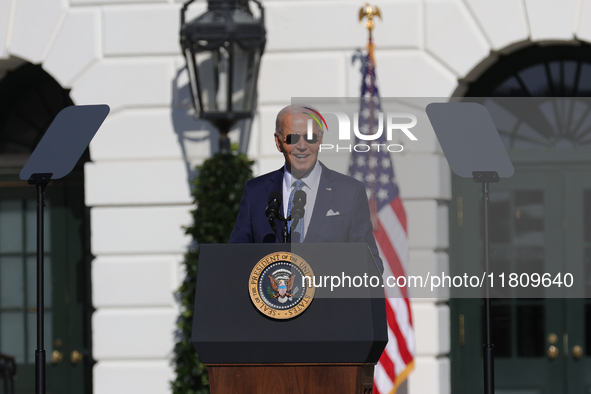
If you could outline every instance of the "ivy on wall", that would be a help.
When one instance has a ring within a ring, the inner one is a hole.
[[[193,180],[193,193],[196,209],[192,211],[193,219],[193,225],[185,231],[192,236],[194,246],[186,255],[183,263],[186,271],[185,279],[176,294],[181,306],[181,313],[177,321],[178,337],[175,347],[175,366],[176,378],[172,383],[173,394],[209,394],[209,384],[207,370],[199,358],[190,341],[193,317],[193,308],[199,253],[198,244],[226,243],[232,231],[239,208],[244,183],[252,177],[252,162],[244,154],[231,154],[227,155],[217,154],[205,161],[202,166],[198,167],[199,175]]]

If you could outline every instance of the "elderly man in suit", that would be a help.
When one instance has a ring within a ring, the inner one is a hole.
[[[316,243],[337,242],[366,242],[380,270],[384,270],[372,231],[368,201],[364,185],[357,180],[329,169],[318,160],[318,154],[324,131],[316,121],[312,122],[313,131],[312,138],[308,137],[308,120],[311,119],[309,107],[292,105],[282,109],[278,114],[276,120],[275,141],[277,148],[285,157],[285,165],[280,169],[246,182],[235,227],[230,237],[230,243],[272,243],[281,241],[274,232],[265,214],[265,210],[271,193],[275,191],[281,192],[282,197],[283,216],[288,217],[295,191],[302,190],[308,195],[304,216],[298,225],[299,230],[291,242],[312,242]],[[275,219],[277,229],[282,227],[282,222]]]

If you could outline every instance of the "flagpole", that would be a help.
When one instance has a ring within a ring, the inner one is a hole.
[[[371,149],[365,153],[352,152],[349,173],[363,183],[368,192],[369,211],[375,239],[380,251],[380,256],[384,263],[385,274],[406,276],[408,257],[408,239],[406,214],[399,193],[395,178],[392,159],[388,151]],[[406,287],[399,287],[400,293],[397,298],[385,298],[385,306],[388,312],[387,323],[389,330],[389,344],[380,357],[373,374],[373,392],[377,394],[404,394],[408,392],[406,381],[409,374],[414,368],[414,335],[409,298]],[[361,95],[358,123],[359,129],[365,128],[363,134],[376,135],[376,115],[381,115],[380,93],[378,87],[375,60],[375,46],[372,33],[375,26],[375,17],[382,19],[380,8],[365,3],[359,11],[359,22],[367,18],[365,25],[368,31],[367,55],[362,68]],[[393,220],[386,225],[379,220],[382,214]],[[374,142],[379,143],[388,141],[383,133]],[[406,332],[405,336],[396,337],[396,332]],[[394,233],[398,228],[404,231]],[[356,143],[361,140],[356,136]],[[391,239],[398,239],[392,244]]]
[[[369,134],[373,134],[375,126],[375,108],[374,101],[375,79],[375,69],[374,46],[372,40],[371,33],[373,27],[369,28],[369,40],[367,48],[369,61],[367,63],[367,67],[372,68],[366,72],[370,77],[368,108],[369,108],[369,115],[368,119],[369,127]],[[370,214],[370,218],[374,232],[378,230],[377,209],[377,203],[375,198],[376,194],[376,183],[375,179],[369,183],[369,187],[371,195],[369,200]],[[371,149],[369,153],[370,163],[375,157],[375,152]],[[369,169],[375,177],[375,168]]]
[[[375,61],[374,52],[375,46],[373,42],[372,32],[375,27],[374,17],[382,18],[381,11],[377,6],[373,7],[368,3],[366,2],[359,12],[359,21],[361,22],[364,18],[368,19],[365,25],[368,31],[368,37],[367,54],[369,61],[365,64],[373,69],[366,71],[370,78],[369,89],[368,87],[370,99],[368,103],[369,115],[369,119],[368,117],[370,134],[373,133],[375,122],[374,110],[375,108],[373,100],[375,87]],[[370,209],[370,217],[373,229],[374,232],[378,230],[377,211],[377,204],[375,198],[376,193],[375,180],[370,183],[369,188],[371,194],[368,202]],[[375,155],[372,149],[369,153],[370,161]]]

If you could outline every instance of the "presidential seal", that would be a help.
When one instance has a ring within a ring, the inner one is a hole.
[[[313,278],[314,274],[307,262],[299,256],[289,252],[275,252],[264,257],[256,264],[251,273],[249,280],[249,292],[251,300],[257,309],[265,315],[275,319],[288,319],[299,315],[305,311],[313,300],[315,289],[312,283],[306,277]]]

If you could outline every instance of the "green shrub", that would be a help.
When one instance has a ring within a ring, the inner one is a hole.
[[[178,335],[178,341],[175,347],[175,365],[176,379],[172,382],[173,394],[209,394],[209,384],[207,370],[196,353],[190,341],[193,317],[193,308],[199,252],[198,244],[226,243],[231,233],[238,211],[244,183],[253,176],[251,168],[253,163],[244,154],[237,154],[225,155],[217,154],[205,161],[202,166],[198,167],[199,173],[193,182],[193,193],[196,209],[192,211],[193,217],[193,225],[186,229],[186,233],[191,235],[193,239],[193,245],[185,256],[184,265],[186,276],[176,295],[181,305],[181,313],[177,321]]]

